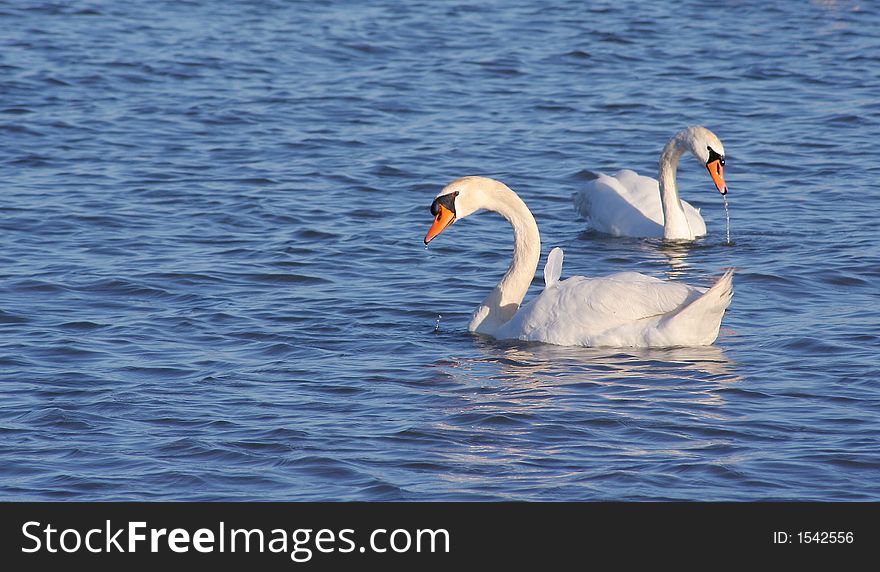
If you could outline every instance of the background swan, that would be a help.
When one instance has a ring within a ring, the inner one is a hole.
[[[545,287],[541,294],[520,308],[521,303],[535,274],[540,254],[540,236],[534,217],[520,197],[500,181],[482,177],[464,177],[449,184],[437,195],[430,208],[435,220],[424,240],[426,245],[457,220],[484,209],[499,213],[512,224],[514,235],[513,260],[504,276],[473,314],[468,330],[497,338],[537,341],[562,345],[632,347],[698,346],[712,344],[717,337],[722,317],[731,300],[733,271],[729,270],[709,289],[701,289],[632,272],[623,272],[600,278],[573,277],[561,281],[563,250],[556,248],[550,253],[545,270]]]
[[[705,223],[698,209],[680,199],[676,185],[676,169],[684,151],[690,151],[708,170],[719,192],[724,196],[728,191],[724,177],[725,152],[720,140],[709,130],[701,126],[691,126],[676,134],[665,146],[660,156],[659,181],[639,174],[631,170],[623,170],[612,176],[601,173],[573,197],[576,208],[596,230],[617,236],[646,237],[661,237],[671,240],[692,240],[706,234]]]

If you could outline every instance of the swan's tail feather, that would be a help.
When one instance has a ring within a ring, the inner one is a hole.
[[[677,312],[676,317],[687,318],[692,316],[701,317],[713,312],[723,312],[729,305],[732,299],[733,293],[733,281],[734,269],[730,268],[715,282],[716,283],[700,296]]]
[[[572,195],[573,204],[578,213],[584,218],[589,219],[590,217],[590,211],[591,207],[589,195],[585,190],[580,190]]]
[[[711,345],[717,337],[721,321],[726,310],[732,301],[734,268],[729,268],[717,282],[700,296],[671,315],[666,317],[660,327],[661,329],[674,330],[681,336],[692,341],[691,345]]]
[[[604,175],[600,172],[596,172],[584,169],[579,174],[586,182],[583,187],[572,195],[573,204],[580,215],[589,221],[591,217],[591,212],[593,208],[592,202],[596,195],[597,187],[599,180]]]

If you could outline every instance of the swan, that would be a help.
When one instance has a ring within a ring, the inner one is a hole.
[[[676,171],[681,156],[688,150],[707,168],[719,192],[724,196],[728,191],[724,176],[725,154],[723,146],[717,136],[703,126],[691,126],[677,133],[665,146],[660,156],[659,181],[626,169],[611,176],[601,173],[584,188],[573,196],[576,209],[598,231],[616,236],[641,237],[661,237],[668,240],[691,240],[706,235],[706,225],[698,209],[679,198],[676,182]]]
[[[481,210],[496,211],[512,225],[514,237],[513,259],[507,271],[495,287],[473,313],[468,330],[500,339],[514,339],[572,346],[609,347],[661,347],[710,345],[716,340],[723,315],[732,298],[732,269],[727,271],[711,288],[703,289],[666,281],[634,272],[622,272],[599,278],[577,276],[560,280],[564,252],[556,247],[550,252],[544,271],[544,290],[526,305],[520,306],[537,270],[541,247],[537,223],[522,199],[505,184],[490,178],[470,176],[455,180],[438,193],[430,207],[435,219],[424,239],[426,245],[456,221]]]

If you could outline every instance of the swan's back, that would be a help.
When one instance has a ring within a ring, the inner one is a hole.
[[[572,277],[547,288],[537,297],[522,307],[511,320],[499,329],[495,337],[547,342],[562,345],[603,346],[641,346],[638,329],[652,327],[667,314],[674,312],[701,296],[703,291],[681,283],[669,282],[634,272],[623,272],[600,278]]]
[[[655,179],[641,175],[629,169],[624,169],[611,176],[599,172],[597,179],[588,182],[582,190],[575,194],[573,198],[576,209],[590,224],[595,230],[615,236],[646,237],[664,237],[663,225],[664,219],[660,197],[659,182]],[[705,223],[697,208],[682,200],[682,206],[694,236],[706,235]]]

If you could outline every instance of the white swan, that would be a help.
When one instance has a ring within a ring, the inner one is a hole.
[[[616,236],[643,237],[660,237],[670,240],[691,240],[706,235],[706,225],[698,209],[679,198],[676,183],[676,169],[683,153],[688,150],[707,168],[719,192],[724,196],[728,192],[723,172],[725,157],[723,145],[711,131],[701,126],[691,126],[676,134],[665,146],[660,156],[659,181],[625,169],[611,176],[601,173],[573,197],[576,208],[596,230]]]
[[[727,271],[710,289],[700,289],[632,272],[623,272],[600,278],[572,277],[561,281],[562,251],[557,248],[550,253],[545,270],[545,289],[525,306],[519,307],[536,272],[540,253],[540,236],[534,217],[519,196],[501,182],[484,177],[464,177],[449,184],[438,194],[430,207],[435,219],[424,240],[426,245],[455,221],[483,209],[497,212],[510,222],[514,231],[513,260],[504,276],[473,314],[468,330],[497,338],[537,341],[561,345],[629,347],[658,347],[710,345],[717,339],[721,319],[732,298],[732,270]]]

